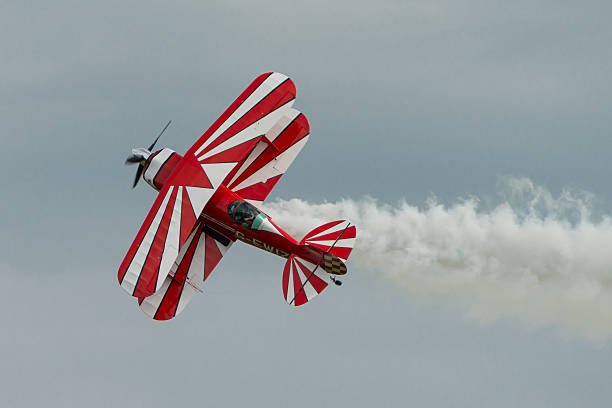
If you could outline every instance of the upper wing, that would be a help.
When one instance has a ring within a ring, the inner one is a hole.
[[[159,291],[148,297],[139,299],[141,309],[148,315],[157,320],[167,320],[173,318],[181,312],[196,292],[201,292],[200,286],[208,277],[233,242],[227,238],[223,244],[211,237],[219,234],[209,229],[199,222],[196,226],[181,250],[177,259]]]
[[[278,73],[268,73],[259,76],[249,86],[191,148],[186,154],[195,157],[205,170],[222,166],[233,167],[249,153],[262,135],[266,134],[290,109],[297,94],[293,82],[285,75]]]
[[[148,297],[161,288],[173,264],[202,210],[216,189],[235,167],[253,148],[262,135],[267,133],[274,124],[290,109],[296,94],[293,82],[283,74],[269,73],[258,77],[188,151],[165,183],[130,248],[119,269],[118,278],[122,287],[132,295],[141,298]]]
[[[259,204],[264,201],[274,186],[289,167],[309,139],[309,124],[305,115],[294,109],[289,109],[255,146],[249,154],[230,174],[224,182],[227,187],[255,205]]]

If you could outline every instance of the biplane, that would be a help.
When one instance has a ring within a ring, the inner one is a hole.
[[[137,299],[142,310],[155,320],[167,320],[179,315],[196,292],[201,292],[203,284],[233,243],[238,240],[286,259],[282,275],[282,289],[285,300],[292,306],[301,306],[323,291],[331,281],[340,286],[337,276],[348,272],[344,262],[350,255],[356,237],[356,228],[347,220],[338,220],[316,227],[299,241],[286,232],[258,207],[266,198],[309,139],[309,124],[305,115],[293,107],[297,91],[292,80],[280,73],[267,73],[257,77],[183,156],[167,148],[154,151],[155,145],[170,121],[149,147],[133,149],[125,164],[138,164],[134,188],[141,177],[159,193],[119,268],[118,279],[122,288]]]

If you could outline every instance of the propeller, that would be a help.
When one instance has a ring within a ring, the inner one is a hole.
[[[133,188],[135,188],[141,176],[144,169],[145,163],[152,151],[157,142],[161,136],[166,130],[172,121],[170,120],[164,127],[151,145],[147,149],[143,148],[138,148],[132,149],[132,153],[125,161],[125,165],[139,164],[133,184]]]
[[[169,121],[162,130],[154,141],[149,147],[148,150],[151,152],[157,142],[161,136],[165,131],[171,123],[171,120],[169,120]]]

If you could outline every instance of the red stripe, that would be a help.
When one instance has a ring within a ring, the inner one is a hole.
[[[247,154],[252,150],[254,146],[258,141],[260,137],[256,137],[243,143],[223,151],[203,160],[202,163],[206,164],[209,163],[221,163],[238,162],[244,159]]]
[[[193,260],[198,241],[198,237],[202,228],[201,223],[199,227],[194,233],[194,237],[181,260],[173,278],[154,316],[154,319],[159,320],[167,320],[173,318],[176,314],[177,309],[191,264]]]
[[[261,182],[237,191],[235,191],[241,198],[260,201],[264,201],[267,197],[276,184],[280,179],[283,175],[279,175],[269,179],[265,182]]]
[[[180,283],[184,283],[187,277],[189,269],[193,261],[194,256],[199,240],[203,226],[203,224],[199,224],[198,227],[194,233],[194,237],[186,251],[182,259],[176,261],[179,265],[172,280],[174,280]]]
[[[295,264],[295,260],[294,258],[292,269],[294,281],[294,288],[295,296],[294,305],[299,306],[306,303],[308,300],[306,296],[305,291],[301,289],[302,283],[299,276],[298,270]]]
[[[169,188],[168,186],[159,193],[143,224],[137,234],[121,264],[118,273],[118,278],[120,285],[137,251],[141,244],[142,241],[161,205]]]
[[[336,246],[330,250],[330,246],[318,244],[316,243],[308,243],[308,245],[313,246],[322,250],[326,252],[330,252],[331,254],[343,259],[347,260],[352,250],[352,248],[342,247]]]
[[[262,136],[261,136],[256,139],[256,142],[252,149],[248,152],[249,153],[244,155],[240,161],[226,176],[222,183],[224,185],[231,189],[232,188],[228,185],[229,181],[233,179],[236,173],[237,175],[238,171],[240,171],[243,165],[249,158],[253,152],[253,149],[258,145],[261,140]]]
[[[137,282],[133,296],[140,297],[145,297],[149,296],[155,292],[158,273],[168,231],[177,194],[178,188],[175,188],[165,209],[164,214],[146,259],[141,273]]]
[[[182,291],[184,284],[180,284],[172,279],[162,301],[153,317],[156,320],[167,320],[172,319],[175,315],[178,304]]]
[[[196,222],[196,216],[194,213],[192,205],[190,202],[188,194],[186,188],[182,188],[182,200],[181,205],[182,207],[181,212],[180,247],[185,243],[189,235],[192,231],[192,228]]]
[[[147,171],[147,170],[151,162],[157,154],[158,155],[161,151],[161,149],[157,151],[149,155],[149,156],[145,162],[142,175],[143,174]]]
[[[280,154],[274,147],[269,146],[245,169],[242,172],[232,183],[229,189],[233,189],[249,177],[254,174],[267,164],[269,163]]]
[[[317,293],[321,293],[327,286],[327,283],[325,282],[321,279],[304,265],[300,262],[298,260],[298,264],[307,278],[310,276],[310,278],[308,281],[313,287]]]
[[[169,320],[175,316],[178,306],[185,284],[188,271],[192,261],[194,252],[197,245],[197,239],[195,239],[189,249],[190,253],[185,256],[181,263],[177,272],[171,282],[154,316],[154,319],[159,320]]]
[[[221,259],[223,255],[222,255],[213,238],[207,235],[206,234],[205,248],[204,273],[204,280],[206,280],[212,271]]]
[[[167,184],[176,185],[198,187],[211,188],[213,187],[200,164],[195,157],[186,155],[169,178]]]
[[[330,252],[330,253],[336,256],[345,260],[347,260],[349,257],[352,250],[352,248],[341,247],[335,246]]]
[[[296,120],[289,125],[273,143],[274,147],[269,147],[258,157],[243,172],[232,184],[231,188],[238,185],[258,171],[290,147],[309,134],[309,130],[301,127],[301,121]],[[304,116],[305,115],[301,115],[297,118]]]
[[[338,245],[344,239],[350,239],[356,237],[356,230],[353,225],[345,230],[341,230],[333,232],[323,235],[310,238],[306,241],[310,242],[308,243],[313,242],[320,241],[335,240],[339,238]]]
[[[264,166],[272,160],[277,156],[278,152],[274,147],[268,145],[253,161],[249,164],[247,168],[243,169],[241,167],[244,162],[248,159],[250,159],[250,155],[246,157],[241,164],[242,165],[235,168],[241,172],[232,183],[228,188],[233,189],[237,186],[244,180],[248,177],[244,174],[252,175],[254,172],[255,174],[254,167],[259,165],[254,163],[262,162]],[[233,179],[235,175],[233,174],[227,177],[228,181]]]
[[[258,76],[223,113],[188,151],[187,154],[193,155],[195,152],[231,115],[257,88],[262,82],[272,74],[271,72]]]
[[[219,145],[268,114],[283,105],[295,98],[295,87],[290,79],[286,81],[273,90],[233,124],[204,149],[200,154],[207,152]]]
[[[345,222],[345,220],[339,220],[337,221],[329,222],[314,229],[310,232],[302,239],[301,243],[303,243],[309,238],[327,230],[343,222]]]
[[[182,158],[183,157],[176,153],[172,153],[168,159],[157,172],[153,179],[153,184],[159,189],[163,188],[164,185]]]
[[[308,121],[304,114],[300,113],[277,137],[273,142],[274,146],[280,151],[284,151],[306,136],[310,133],[310,129]]]

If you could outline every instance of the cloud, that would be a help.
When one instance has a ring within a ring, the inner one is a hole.
[[[422,209],[404,202],[393,206],[379,203],[373,198],[345,199],[335,203],[314,204],[300,199],[280,200],[265,206],[272,218],[297,236],[326,221],[348,217],[358,226],[358,240],[350,260],[352,267],[383,276],[412,293],[457,295],[468,307],[470,316],[488,322],[503,317],[512,317],[534,326],[556,326],[564,332],[578,333],[596,342],[612,338],[612,322],[608,317],[612,311],[612,252],[609,247],[612,237],[612,219],[605,217],[593,222],[591,212],[593,195],[564,189],[556,198],[551,192],[527,179],[507,178],[502,181],[503,202],[490,210],[481,210],[478,198],[468,198],[446,207],[431,198]]]

